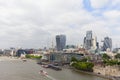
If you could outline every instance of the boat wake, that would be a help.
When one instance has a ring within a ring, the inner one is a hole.
[[[48,75],[48,73],[42,70],[40,70],[39,74],[41,74],[41,75],[46,77],[51,80],[56,80],[56,79]]]
[[[45,77],[47,77],[52,80],[56,80],[56,79],[48,75]]]

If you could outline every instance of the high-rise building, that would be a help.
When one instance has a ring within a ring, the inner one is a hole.
[[[102,51],[106,51],[108,49],[112,50],[112,39],[108,37],[105,37],[103,43]]]
[[[99,49],[99,42],[97,42],[96,47],[97,45],[97,49]]]
[[[97,49],[97,37],[93,37],[92,43],[93,45],[93,49]]]
[[[88,50],[91,49],[91,48],[93,44],[91,43],[93,43],[92,40],[93,40],[92,37],[92,31],[87,31],[86,33],[86,37],[84,37],[84,48]]]
[[[56,38],[56,46],[58,51],[60,51],[64,49],[66,45],[66,36],[64,35],[57,35]]]

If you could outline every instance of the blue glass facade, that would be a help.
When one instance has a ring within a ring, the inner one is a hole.
[[[70,63],[71,62],[71,58],[74,57],[79,60],[83,58],[85,56],[83,54],[75,53],[53,53],[51,54],[50,55],[50,62],[59,62]]]
[[[56,38],[56,47],[58,51],[62,51],[65,47],[66,43],[66,36],[64,35],[57,35]]]
[[[102,51],[106,51],[109,47],[110,50],[112,50],[112,39],[108,37],[105,37],[103,43]]]
[[[88,50],[91,49],[92,45],[92,31],[87,31],[86,33],[86,37],[84,39],[84,48]]]

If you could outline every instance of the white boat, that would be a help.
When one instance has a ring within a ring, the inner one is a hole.
[[[46,76],[49,74],[45,71],[41,70],[40,69],[39,74]]]

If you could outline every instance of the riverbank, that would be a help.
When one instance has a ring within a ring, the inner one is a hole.
[[[10,57],[4,56],[0,56],[0,61],[6,61],[17,60],[21,60],[19,58],[15,57]]]
[[[120,78],[109,76],[105,76],[100,74],[92,73],[94,72],[89,72],[78,70],[74,68],[72,68],[74,71],[87,74],[94,76],[96,76],[107,79],[112,80],[120,80]]]
[[[114,80],[120,80],[120,78],[111,76],[105,76],[101,74],[92,72],[89,72],[78,70],[68,65],[61,66],[62,69],[70,69],[78,72],[83,73],[94,76],[100,77],[105,79]]]

